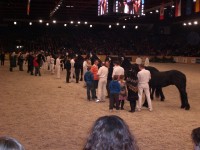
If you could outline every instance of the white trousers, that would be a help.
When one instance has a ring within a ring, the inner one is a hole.
[[[71,71],[70,78],[71,76],[71,81],[73,81],[73,76],[75,76],[75,68],[73,67],[71,67]]]
[[[149,109],[152,109],[152,105],[150,95],[149,84],[147,83],[143,84],[139,84],[138,87],[138,94],[139,98],[138,103],[138,108],[141,109],[142,105],[142,100],[143,90],[145,94],[147,99]]]
[[[57,73],[57,78],[61,78],[60,77],[61,68],[60,65],[56,65]]]
[[[53,75],[54,73],[54,64],[50,64],[50,70]]]
[[[97,96],[99,100],[104,101],[105,100],[106,92],[107,78],[100,78],[98,82],[98,96]]]

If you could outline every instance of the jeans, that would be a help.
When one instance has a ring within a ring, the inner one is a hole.
[[[116,103],[116,109],[119,110],[119,93],[110,93],[110,100],[109,109],[111,109],[112,110],[114,106],[114,103]]]
[[[86,83],[87,89],[87,99],[90,100],[90,92],[93,92],[91,91],[92,89],[92,83]]]
[[[97,98],[96,94],[96,90],[98,86],[98,80],[94,80],[92,83],[92,99],[93,99]]]

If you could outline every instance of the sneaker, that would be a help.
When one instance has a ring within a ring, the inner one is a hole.
[[[95,101],[97,103],[101,101],[98,99]]]
[[[111,112],[113,112],[113,109],[108,110]]]
[[[141,110],[141,108],[138,108],[137,111],[140,112]]]

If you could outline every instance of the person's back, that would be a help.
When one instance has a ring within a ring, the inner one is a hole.
[[[145,69],[141,69],[143,70],[139,71],[137,76],[138,78],[139,84],[148,83],[151,78],[151,75],[149,71]]]
[[[91,71],[87,71],[84,76],[84,79],[87,84],[92,84],[93,78],[93,73],[92,75]]]

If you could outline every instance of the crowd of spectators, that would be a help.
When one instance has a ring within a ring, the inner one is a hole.
[[[42,50],[54,53],[60,52],[62,50],[67,49],[71,49],[76,52],[83,54],[87,54],[89,52],[94,52],[97,54],[105,54],[116,55],[120,53],[123,53],[127,55],[140,55],[163,56],[200,56],[200,37],[198,32],[188,32],[176,34],[171,33],[167,35],[163,34],[158,34],[150,32],[144,32],[140,30],[136,31],[131,30],[115,29],[88,29],[76,27],[69,29],[65,30],[61,29],[50,30],[35,29],[36,31],[31,32],[31,30],[15,30],[14,32],[10,32],[9,31],[10,35],[5,36],[0,39],[0,50],[7,51],[11,51],[19,49],[21,51],[25,51]],[[23,47],[16,47],[20,45]]]

